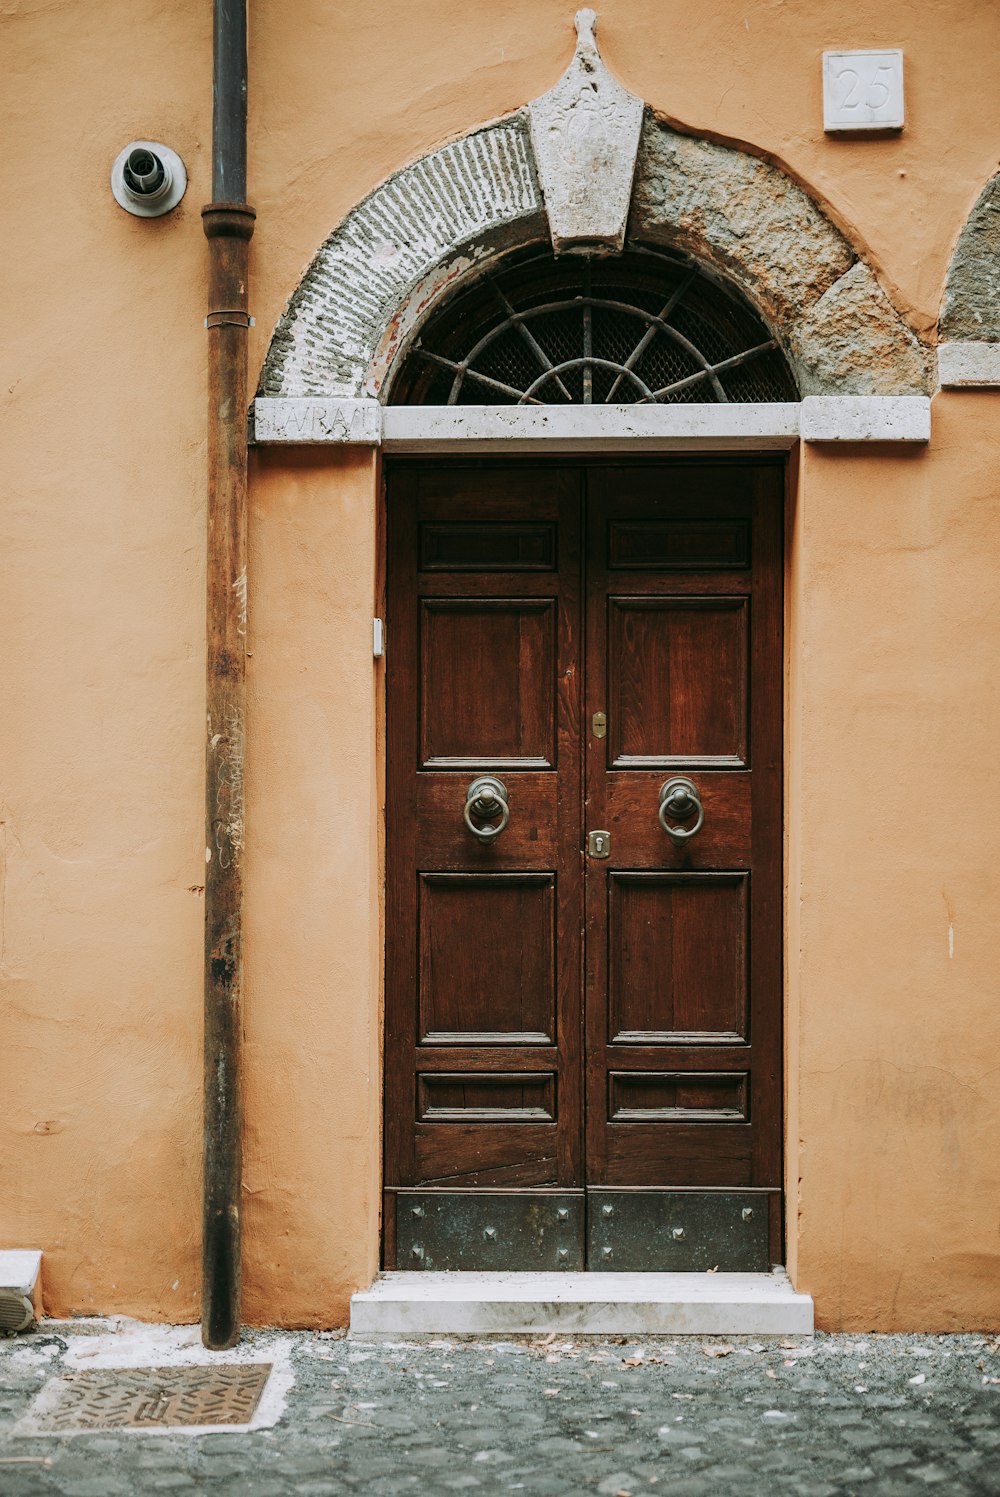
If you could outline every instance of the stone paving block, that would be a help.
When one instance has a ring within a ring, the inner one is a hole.
[[[913,1497],[914,1492],[942,1490],[950,1497],[998,1497],[994,1476],[1000,1439],[1000,1385],[983,1385],[982,1376],[1000,1376],[1000,1349],[980,1338],[952,1337],[941,1343],[897,1336],[857,1345],[849,1338],[818,1336],[804,1358],[772,1341],[741,1341],[723,1358],[706,1357],[700,1340],[675,1343],[569,1340],[364,1347],[334,1363],[315,1355],[319,1337],[295,1336],[291,1361],[296,1379],[278,1426],[254,1435],[106,1434],[61,1440],[7,1438],[40,1385],[32,1364],[0,1357],[9,1408],[0,1412],[0,1457],[34,1453],[54,1459],[53,1468],[0,1466],[2,1497],[87,1497],[101,1481],[100,1497],[159,1491],[208,1497],[320,1497],[328,1488],[338,1494],[526,1493],[526,1497],[594,1493],[609,1476],[631,1474],[630,1497],[721,1497],[849,1497]],[[63,1351],[46,1360],[45,1377],[66,1373]],[[926,1384],[910,1386],[915,1365],[926,1370]]]

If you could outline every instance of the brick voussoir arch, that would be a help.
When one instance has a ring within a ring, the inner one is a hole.
[[[549,226],[526,109],[473,132],[401,169],[348,214],[321,247],[278,321],[262,371],[258,395],[340,399],[384,395],[391,372],[425,317],[440,298],[510,250],[549,239]],[[762,316],[785,351],[802,395],[916,395],[930,393],[929,354],[900,316],[871,270],[807,193],[776,166],[746,152],[674,131],[645,110],[628,222],[630,240],[683,250],[742,291]]]

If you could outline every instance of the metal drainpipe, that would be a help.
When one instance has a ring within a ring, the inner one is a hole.
[[[213,201],[201,211],[209,248],[208,343],[207,708],[204,1026],[204,1132],[202,1338],[206,1347],[219,1350],[234,1345],[240,1336],[242,1105],[240,1064],[243,974],[242,930],[244,817],[243,794],[246,598],[248,261],[255,214],[246,202],[247,33],[245,0],[214,0],[213,73]]]

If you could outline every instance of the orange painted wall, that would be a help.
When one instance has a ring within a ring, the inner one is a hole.
[[[890,458],[878,452],[805,449],[793,542],[790,843],[795,849],[788,899],[795,920],[788,965],[798,1041],[790,1064],[796,1116],[788,1168],[798,1176],[797,1280],[816,1297],[818,1322],[826,1327],[950,1329],[1000,1324],[1000,1163],[997,1156],[1000,950],[995,912],[1000,901],[1000,818],[993,741],[1000,725],[1000,706],[993,683],[1000,651],[1000,626],[995,605],[1000,537],[998,397],[984,393],[944,393],[933,401],[933,439],[928,450]]]
[[[254,469],[250,561],[255,600],[250,635],[246,795],[253,826],[246,862],[246,1314],[252,1320],[325,1326],[345,1320],[349,1291],[377,1271],[381,1170],[381,810],[380,666],[372,666],[372,621],[378,559],[376,548],[376,472],[372,449],[257,453]]]
[[[0,16],[7,75],[2,183],[7,212],[2,384],[6,456],[0,571],[5,643],[0,783],[5,1077],[0,1245],[44,1248],[50,1309],[193,1319],[198,1297],[204,479],[204,246],[198,209],[209,198],[210,14],[204,3],[104,0],[88,6],[17,5]],[[1000,723],[995,692],[998,396],[943,394],[928,453],[805,451],[789,549],[789,1172],[799,1204],[789,1261],[827,1326],[1000,1325],[998,1185],[997,812],[990,767]],[[368,456],[257,456],[252,474],[251,691],[248,762],[247,1314],[263,1322],[335,1324],[375,1263],[379,1153],[379,676],[369,657],[377,547],[374,469]],[[598,32],[609,66],[669,119],[773,157],[805,183],[865,252],[918,330],[933,328],[952,244],[998,156],[1000,101],[994,81],[1000,14],[990,0],[758,3],[606,0]],[[432,147],[545,91],[569,60],[572,7],[556,0],[430,0],[425,6],[261,0],[252,7],[251,140],[253,371],[285,300],[329,228],[381,178]],[[904,45],[909,126],[898,140],[828,141],[821,129],[819,53],[826,46]],[[134,136],[165,140],[183,155],[192,181],[180,210],[153,224],[131,219],[112,202],[106,179],[116,151]]]

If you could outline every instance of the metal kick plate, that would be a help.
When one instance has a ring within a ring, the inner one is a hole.
[[[46,1385],[16,1430],[23,1435],[66,1434],[98,1430],[139,1430],[213,1426],[243,1426],[250,1422],[272,1369],[271,1364],[227,1364],[200,1366],[84,1370],[56,1378]]]
[[[396,1269],[403,1270],[453,1271],[460,1270],[581,1271],[584,1267],[585,1199],[582,1193],[462,1193],[417,1191],[396,1194]]]
[[[622,1191],[595,1189],[588,1191],[587,1260],[590,1271],[629,1272],[769,1272],[769,1192],[726,1191]]]

